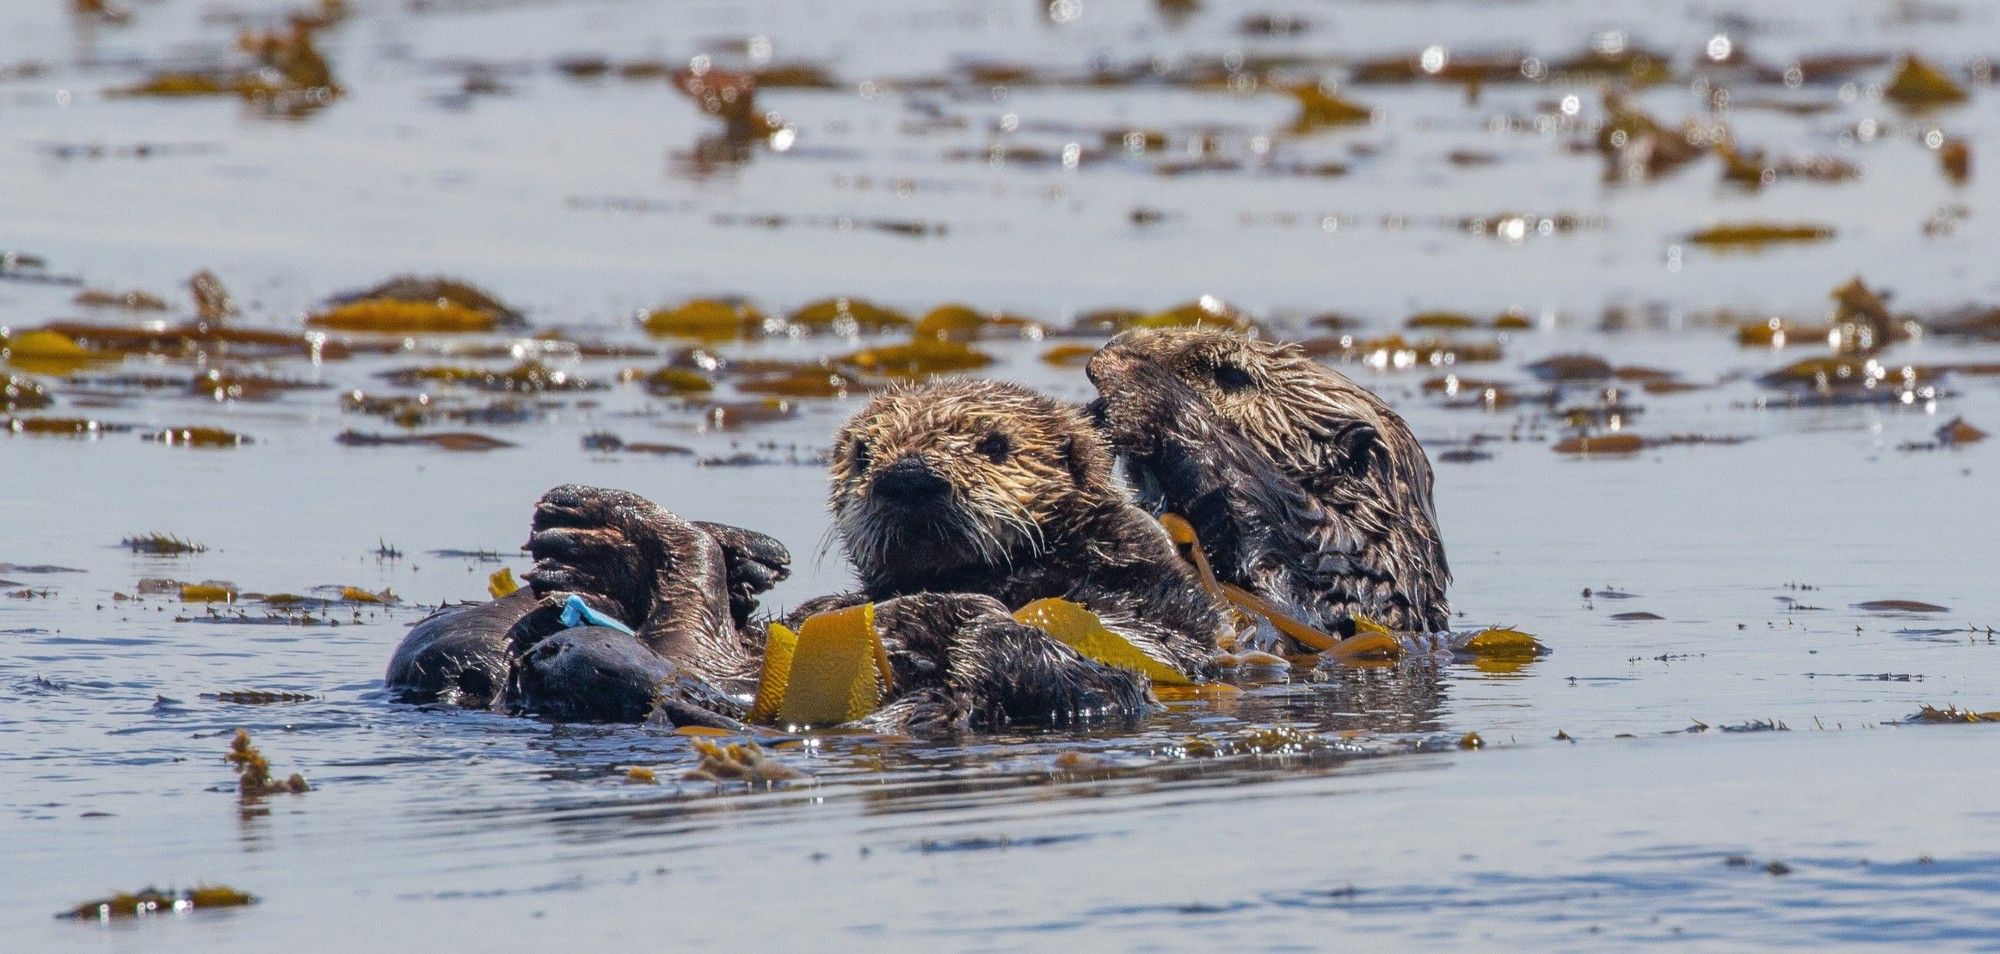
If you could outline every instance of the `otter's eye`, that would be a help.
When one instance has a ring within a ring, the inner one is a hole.
[[[1246,370],[1234,364],[1223,363],[1216,366],[1213,375],[1216,385],[1226,392],[1240,391],[1249,388],[1254,382]]]
[[[858,439],[853,442],[850,452],[853,469],[857,472],[867,471],[870,461],[870,452],[867,442]]]
[[[989,458],[993,463],[998,464],[1004,462],[1012,449],[1011,441],[1006,435],[996,432],[988,435],[980,440],[974,449],[979,453]]]

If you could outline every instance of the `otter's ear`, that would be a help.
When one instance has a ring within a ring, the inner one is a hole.
[[[1367,474],[1379,449],[1379,435],[1371,425],[1357,421],[1348,423],[1334,432],[1331,438],[1330,445],[1335,465],[1349,477],[1360,479]]]

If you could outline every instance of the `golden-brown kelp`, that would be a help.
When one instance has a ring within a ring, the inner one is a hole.
[[[1030,319],[1012,315],[984,313],[960,304],[946,304],[933,309],[914,325],[914,337],[941,339],[965,342],[980,339],[989,329],[1002,328],[1025,334],[1038,334],[1043,330],[1040,324]]]
[[[728,71],[703,65],[698,68],[677,69],[672,75],[673,85],[692,100],[703,113],[719,118],[725,123],[724,137],[735,140],[761,139],[778,130],[780,125],[774,118],[758,110],[756,104],[757,79],[753,74]]]
[[[486,332],[495,330],[497,322],[493,315],[440,299],[428,302],[371,299],[340,305],[306,318],[307,326],[341,331],[410,334]]]
[[[1831,240],[1836,234],[1831,226],[1803,223],[1782,223],[1749,222],[1720,224],[1701,229],[1687,236],[1687,241],[1693,244],[1718,247],[1748,247],[1753,248],[1780,243],[1813,242]]]
[[[854,375],[822,365],[808,364],[793,369],[747,375],[735,382],[736,390],[746,394],[801,398],[838,398],[869,390],[869,386]]]
[[[72,299],[75,304],[91,308],[110,308],[134,311],[163,311],[171,307],[164,299],[144,291],[111,292],[99,289],[84,289]]]
[[[301,774],[294,773],[282,781],[273,780],[269,760],[254,746],[247,730],[239,728],[236,732],[229,750],[223,757],[238,773],[240,794],[247,799],[282,793],[300,794],[310,790],[310,786]]]
[[[649,392],[661,396],[681,396],[706,393],[713,390],[715,383],[707,376],[697,371],[669,366],[658,369],[642,378],[644,385]]]
[[[244,906],[256,903],[258,899],[247,893],[222,885],[207,885],[176,892],[149,888],[133,893],[118,893],[106,898],[86,902],[58,916],[86,920],[105,920],[198,910]]]
[[[1648,180],[1668,173],[1705,155],[1709,144],[1703,126],[1692,122],[1684,123],[1680,129],[1670,129],[1628,102],[1622,94],[1608,89],[1603,96],[1607,116],[1595,139],[1596,148],[1606,161],[1606,178],[1614,180]]]
[[[334,438],[336,443],[346,446],[429,446],[444,450],[463,452],[481,452],[516,447],[514,443],[480,434],[459,432],[406,435],[382,435],[346,430]]]
[[[1912,54],[1905,56],[1892,79],[1883,89],[1884,97],[1902,106],[1919,109],[1946,106],[1964,102],[1968,97],[1964,89],[1927,61]]]
[[[788,317],[789,322],[813,330],[872,332],[910,327],[913,322],[908,315],[863,299],[845,296],[819,300],[800,307]]]
[[[400,386],[414,386],[425,383],[449,384],[480,391],[531,394],[604,390],[608,386],[602,382],[577,377],[566,371],[529,359],[507,370],[455,365],[444,365],[404,368],[381,373],[382,378]]]
[[[9,413],[24,410],[37,410],[48,407],[53,401],[44,388],[33,379],[8,373],[0,372],[0,410]]]
[[[145,434],[146,440],[166,445],[210,449],[220,449],[233,448],[253,443],[250,437],[220,428],[196,426],[190,427],[170,428]]]
[[[1370,122],[1374,112],[1368,107],[1349,100],[1316,84],[1307,83],[1291,87],[1289,91],[1298,103],[1299,111],[1292,125],[1292,130],[1297,133],[1307,133],[1324,129]]]
[[[872,374],[905,377],[918,377],[930,374],[975,370],[993,364],[995,359],[990,355],[959,342],[935,339],[917,339],[905,344],[867,348],[837,357],[835,362]]]
[[[103,363],[121,360],[122,354],[87,347],[76,339],[59,331],[47,329],[32,329],[13,334],[0,343],[0,358],[17,368],[34,373],[57,375],[68,374]]]
[[[701,758],[699,766],[684,777],[689,780],[720,783],[741,782],[753,785],[765,785],[801,778],[803,774],[770,756],[754,740],[723,745],[696,738],[692,743]]]
[[[694,299],[673,308],[656,310],[642,317],[642,325],[650,334],[714,342],[723,342],[752,336],[763,331],[766,319],[762,312],[742,301],[718,299]]]
[[[1971,173],[1971,149],[1969,143],[1960,137],[1945,138],[1938,147],[1940,165],[1948,180],[1955,185],[1962,185],[1969,181]]]
[[[110,96],[189,97],[234,95],[286,115],[303,114],[332,102],[344,92],[314,41],[315,31],[338,18],[299,16],[285,29],[261,32],[250,31],[239,35],[237,47],[253,61],[248,67],[226,66],[202,70],[160,72],[134,85],[108,90]]]
[[[1552,450],[1558,453],[1588,456],[1630,455],[1644,449],[1647,443],[1637,435],[1622,432],[1599,435],[1578,435],[1567,438],[1553,445]]]
[[[205,545],[173,535],[156,532],[131,536],[123,539],[120,545],[135,553],[163,556],[176,556],[202,553],[208,551]]]

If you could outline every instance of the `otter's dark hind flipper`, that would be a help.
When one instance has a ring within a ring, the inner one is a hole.
[[[791,576],[789,551],[775,538],[753,531],[728,525],[695,520],[692,525],[713,538],[721,549],[733,618],[739,628],[747,625],[758,607],[757,596]]]
[[[440,702],[471,708],[490,708],[501,702],[508,681],[511,658],[508,631],[537,604],[533,594],[526,591],[486,603],[456,605],[438,610],[412,626],[393,655],[385,677],[387,687],[400,701],[421,703]]]

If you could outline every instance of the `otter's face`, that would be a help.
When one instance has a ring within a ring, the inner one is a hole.
[[[1121,453],[1142,453],[1146,435],[1145,408],[1159,387],[1146,378],[1164,373],[1194,392],[1269,458],[1296,478],[1332,474],[1365,479],[1381,462],[1381,435],[1401,422],[1379,400],[1347,379],[1309,359],[1295,347],[1250,339],[1231,332],[1201,329],[1137,330],[1113,338],[1090,362],[1088,375],[1103,395],[1113,442]]]
[[[1060,514],[1114,493],[1108,452],[1079,410],[1017,386],[987,381],[951,381],[898,389],[878,397],[840,429],[830,465],[831,507],[844,547],[863,580],[933,580],[989,570],[1002,571],[1043,552]]]

